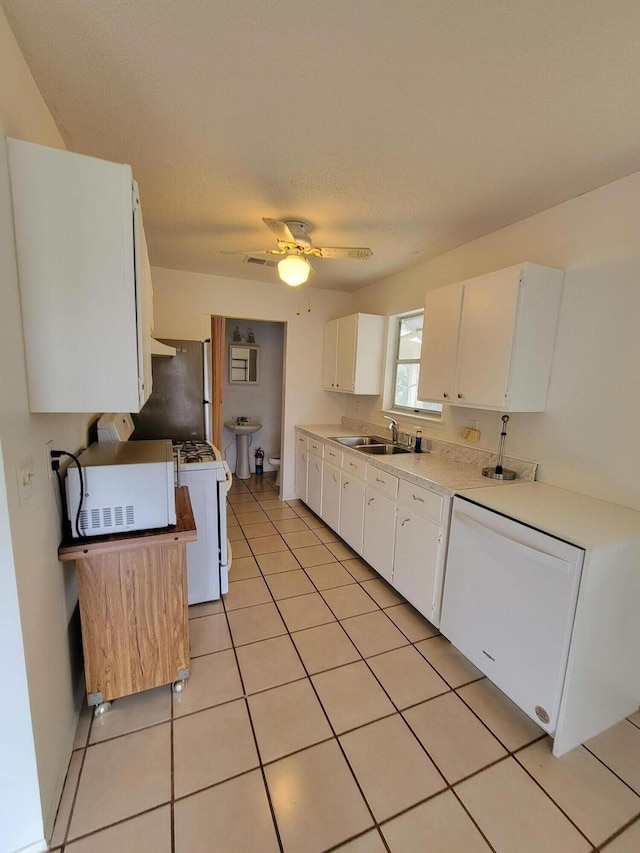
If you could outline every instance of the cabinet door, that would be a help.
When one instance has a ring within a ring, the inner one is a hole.
[[[393,586],[421,613],[429,620],[433,620],[436,610],[436,574],[440,555],[441,539],[440,526],[429,520],[399,506],[397,516],[393,579]]]
[[[391,583],[393,572],[393,564],[395,529],[396,502],[375,489],[367,487],[365,491],[365,496],[363,548],[363,558]]]
[[[324,330],[323,369],[323,389],[335,390],[336,386],[336,368],[338,345],[338,330],[339,320],[334,320],[326,323]]]
[[[137,328],[142,303],[137,305],[133,222],[134,208],[130,167],[17,140],[8,140],[8,147],[30,406],[32,412],[139,412],[148,383],[141,379],[139,349],[148,345],[149,328]]]
[[[341,471],[333,466],[329,465],[324,461],[323,466],[322,491],[322,516],[324,520],[333,530],[338,531],[339,527],[339,522],[341,490]]]
[[[516,317],[520,277],[520,267],[500,271],[474,281],[465,287],[460,337],[456,391],[456,400],[464,403],[495,407],[505,406]]]
[[[339,391],[353,392],[355,385],[355,369],[358,315],[351,315],[339,319],[338,334],[338,344],[336,368],[336,386]]]
[[[307,502],[307,484],[308,452],[304,446],[296,446],[295,467],[295,489],[296,497],[300,500]]]
[[[151,341],[153,326],[153,295],[151,273],[146,240],[143,225],[137,186],[134,181],[134,212],[135,270],[138,358],[138,382],[140,407],[144,406],[150,395],[152,388]]]
[[[340,523],[338,532],[342,539],[353,549],[358,553],[362,553],[364,506],[364,483],[358,479],[350,476],[343,471],[342,480],[342,490],[340,506]]]
[[[307,498],[306,504],[318,515],[322,515],[322,460],[313,454],[309,454],[308,459]]]
[[[456,363],[463,291],[463,285],[453,285],[426,292],[418,395],[418,399],[451,402],[454,394]]]

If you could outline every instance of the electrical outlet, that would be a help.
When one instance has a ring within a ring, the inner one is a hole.
[[[52,468],[52,460],[50,454],[51,450],[55,449],[54,446],[54,440],[48,440],[45,445],[45,455],[46,461],[45,465],[49,480],[52,479],[54,475],[54,472]]]

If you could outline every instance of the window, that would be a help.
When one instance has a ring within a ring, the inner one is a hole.
[[[393,388],[393,409],[415,414],[427,414],[438,418],[442,412],[442,405],[437,403],[423,402],[417,399],[419,376],[424,312],[420,311],[397,317],[397,332],[395,356],[395,366]]]

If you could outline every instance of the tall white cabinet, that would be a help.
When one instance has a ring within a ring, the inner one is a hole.
[[[151,391],[152,292],[150,270],[137,190],[130,167],[9,138],[8,148],[30,405],[32,412],[65,412],[140,411]]]
[[[459,406],[508,411],[541,411],[545,410],[562,292],[563,271],[525,263],[426,293],[418,399],[447,403]]]
[[[382,374],[383,342],[385,318],[381,316],[358,313],[330,321],[325,324],[323,360],[323,388],[327,390],[358,394],[379,394],[382,389]]]

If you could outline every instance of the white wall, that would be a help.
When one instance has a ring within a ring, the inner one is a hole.
[[[21,663],[0,643],[1,668],[6,687],[4,700],[0,706],[0,751],[3,757],[3,773],[7,773],[9,755],[16,746],[10,720],[18,711],[24,721],[30,723],[35,750],[42,812],[39,831],[25,820],[24,833],[38,832],[38,837],[22,837],[20,847],[37,842],[42,836],[42,821],[47,834],[51,831],[60,793],[69,760],[76,723],[76,711],[69,639],[69,621],[76,602],[74,567],[58,563],[57,550],[61,536],[56,481],[47,477],[44,443],[52,438],[58,448],[74,451],[86,440],[87,415],[30,415],[28,407],[26,375],[5,145],[3,139],[0,149],[0,323],[0,438],[2,445],[13,562],[2,560],[3,583],[11,583],[7,574],[14,571],[20,611],[9,614],[10,600],[3,601],[3,616],[22,626],[22,643],[27,674],[29,700],[13,688],[12,679]],[[61,148],[64,144],[29,72],[4,15],[0,9],[0,134]],[[31,456],[35,471],[33,495],[23,506],[18,502],[15,463]],[[23,815],[27,802],[33,806],[32,793],[15,786],[7,792]],[[30,750],[25,746],[24,761],[28,768]]]
[[[539,461],[538,478],[555,485],[640,509],[640,459],[636,443],[640,428],[640,216],[640,173],[636,173],[358,291],[354,296],[354,310],[387,315],[421,307],[425,290],[526,261],[566,269],[565,284],[547,411],[539,414],[514,414],[509,425],[507,452]],[[478,447],[496,450],[500,429],[500,414],[445,406],[446,429],[424,433],[460,442],[459,431],[470,418],[478,418],[483,437]],[[347,402],[347,412],[380,423],[381,398],[360,398]]]
[[[226,354],[232,341],[234,329],[237,325],[244,341],[249,327],[253,329],[255,341],[259,346],[259,383],[243,385],[229,382],[228,359],[223,394],[223,421],[241,416],[255,418],[262,423],[262,429],[254,435],[250,451],[250,467],[254,469],[253,451],[260,446],[265,453],[264,462],[264,471],[273,469],[268,460],[269,455],[280,454],[282,433],[282,410],[284,327],[282,323],[251,321],[238,318],[226,320]],[[223,427],[223,449],[230,468],[234,472],[236,461],[236,441],[233,431]]]
[[[285,339],[285,413],[283,425],[282,495],[286,498],[294,498],[294,426],[300,423],[339,423],[345,405],[338,395],[323,391],[321,385],[324,321],[350,313],[351,297],[345,293],[315,289],[309,291],[311,311],[307,311],[306,295],[282,283],[264,283],[153,267],[155,336],[161,338],[203,339],[210,336],[210,315],[282,322],[286,324]]]

